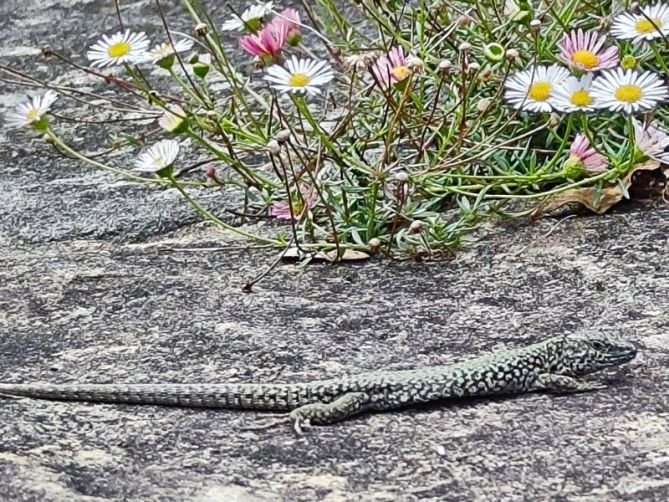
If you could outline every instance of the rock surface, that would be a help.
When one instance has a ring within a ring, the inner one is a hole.
[[[42,143],[21,133],[0,132],[0,381],[102,382],[302,380],[383,368],[396,369],[453,362],[483,352],[530,343],[550,335],[587,327],[621,330],[640,346],[640,356],[628,367],[603,376],[611,385],[602,392],[561,397],[542,395],[451,403],[393,413],[367,415],[296,437],[287,426],[254,432],[245,429],[263,421],[257,413],[0,399],[0,499],[28,501],[169,500],[208,501],[493,500],[666,500],[669,496],[669,286],[666,254],[669,247],[669,206],[659,202],[651,206],[629,205],[603,217],[580,217],[492,228],[487,238],[449,264],[401,265],[379,262],[348,266],[281,266],[250,294],[241,293],[241,285],[272,262],[271,252],[240,249],[238,239],[204,225],[180,199],[167,192],[138,187],[59,156]],[[111,0],[3,0],[0,4],[0,57],[4,63],[47,79],[74,80],[77,74],[35,56],[35,48],[47,43],[83,61],[82,53],[99,33],[116,29]],[[159,29],[150,1],[122,1],[126,18],[154,33]],[[20,100],[24,90],[0,81],[0,114]],[[189,24],[175,2],[164,2],[167,12],[187,31]],[[69,132],[95,142],[85,127]]]

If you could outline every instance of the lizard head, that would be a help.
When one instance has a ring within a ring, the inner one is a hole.
[[[628,362],[636,356],[637,351],[636,347],[617,333],[594,331],[582,331],[565,336],[562,340],[562,350],[561,373],[575,376],[588,374],[599,370]]]

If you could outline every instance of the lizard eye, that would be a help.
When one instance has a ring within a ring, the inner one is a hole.
[[[594,350],[601,351],[604,349],[604,344],[598,341],[593,341],[591,344]]]

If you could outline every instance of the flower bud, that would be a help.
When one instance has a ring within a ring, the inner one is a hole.
[[[463,42],[458,46],[458,50],[461,52],[465,53],[469,51],[471,49],[472,45],[468,42]]]
[[[199,37],[203,37],[207,35],[209,30],[208,26],[204,23],[198,23],[195,28],[195,32]]]
[[[423,231],[424,225],[422,221],[418,220],[413,220],[409,227],[409,231],[410,233],[417,234]]]
[[[566,178],[573,180],[577,180],[581,178],[586,174],[586,170],[581,159],[576,156],[572,155],[565,162],[563,166],[563,173]]]
[[[532,19],[529,24],[530,29],[535,33],[539,32],[541,28],[541,21],[538,19]]]
[[[424,62],[420,57],[412,56],[406,59],[405,63],[408,68],[414,72],[420,72],[424,70],[425,66]]]
[[[281,150],[281,146],[276,140],[272,140],[267,143],[267,150],[270,154],[271,155],[275,156],[280,154]]]
[[[279,145],[283,145],[284,144],[290,140],[291,132],[291,131],[287,129],[283,129],[276,134],[275,138]]]
[[[467,69],[470,74],[473,74],[477,72],[481,69],[481,65],[479,63],[473,62],[468,65]]]
[[[505,53],[506,58],[511,61],[516,60],[519,56],[519,54],[518,50],[514,49],[507,49]]]
[[[438,68],[439,72],[446,74],[450,73],[453,67],[452,63],[448,60],[441,60],[438,65]]]
[[[368,245],[369,250],[373,252],[377,251],[380,247],[381,243],[380,239],[374,237],[369,240]]]
[[[481,81],[487,81],[493,79],[495,76],[493,70],[490,68],[485,68],[479,73],[478,78]]]
[[[407,173],[404,171],[399,171],[394,175],[394,179],[397,181],[402,183],[407,181],[409,177]]]
[[[620,63],[621,68],[626,69],[626,70],[635,68],[637,64],[636,58],[629,54],[623,57]]]
[[[476,105],[477,110],[481,113],[483,113],[487,112],[490,108],[492,104],[493,100],[490,98],[484,98],[480,100],[479,100]]]
[[[552,128],[557,127],[560,123],[560,115],[554,112],[552,113],[551,113],[548,120],[547,125]]]

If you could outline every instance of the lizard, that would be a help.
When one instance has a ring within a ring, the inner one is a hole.
[[[293,422],[296,433],[301,434],[303,427],[330,424],[367,411],[382,411],[451,398],[477,397],[543,391],[558,393],[571,393],[603,389],[604,385],[578,378],[586,375],[631,361],[636,356],[637,348],[617,333],[583,331],[565,335],[555,336],[529,346],[497,352],[449,365],[428,367],[420,369],[370,372],[345,377],[297,383],[112,384],[30,384],[0,383],[0,397],[21,397],[54,400],[161,405],[289,412],[286,420]]]

